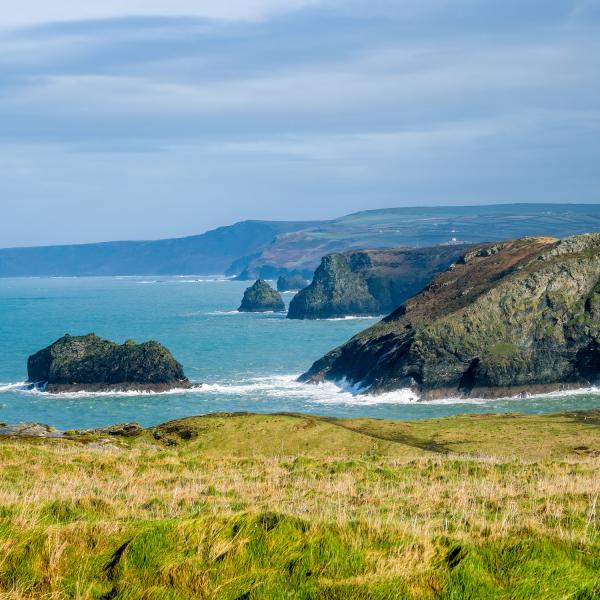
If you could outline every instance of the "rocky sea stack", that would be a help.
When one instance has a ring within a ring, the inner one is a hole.
[[[55,393],[70,391],[162,391],[178,388],[190,388],[190,382],[185,376],[182,367],[165,347],[153,340],[138,345],[130,340],[121,345],[101,338],[94,334],[83,336],[71,336],[67,334],[48,347],[29,357],[28,362],[28,378],[31,383],[45,385],[48,392]]]
[[[251,287],[247,288],[244,294],[242,302],[238,312],[285,312],[286,308],[283,300],[280,294],[271,287],[266,281],[259,278]]]
[[[461,256],[469,246],[457,244],[415,249],[411,248],[399,248],[353,251],[342,253],[333,253],[324,257],[315,273],[312,283],[293,298],[290,304],[288,319],[311,319],[388,314],[413,295],[422,290],[434,275],[444,270]]]
[[[308,282],[301,273],[296,273],[294,274],[286,275],[282,275],[278,277],[277,284],[277,290],[280,292],[301,290],[307,286]]]
[[[480,246],[467,252],[457,263],[439,275],[420,293],[409,300],[388,317],[322,358],[301,378],[305,381],[345,380],[372,393],[377,393],[410,387],[426,399],[447,396],[478,396],[491,397],[583,387],[596,382],[600,374],[600,234],[585,234],[559,241],[552,238],[528,238]]]

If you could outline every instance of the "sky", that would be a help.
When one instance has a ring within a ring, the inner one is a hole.
[[[0,31],[0,247],[74,243],[120,239],[152,239],[193,234],[244,219],[314,220],[380,207],[509,202],[600,202],[600,0],[229,0],[1,0]]]

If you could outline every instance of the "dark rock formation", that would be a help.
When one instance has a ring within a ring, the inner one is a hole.
[[[285,305],[280,294],[272,288],[266,281],[259,279],[249,288],[245,292],[241,305],[238,310],[241,312],[285,312]]]
[[[433,276],[446,268],[460,257],[469,245],[441,245],[436,247],[413,249],[403,248],[368,250],[331,254],[324,257],[314,276],[312,283],[293,298],[289,308],[288,319],[307,319],[341,317],[349,315],[376,315],[390,313],[411,296],[423,289]]]
[[[308,282],[301,273],[295,273],[288,275],[282,275],[278,277],[277,284],[277,290],[280,292],[301,290],[307,286]]]
[[[162,345],[154,341],[137,344],[130,340],[121,345],[102,339],[94,334],[78,337],[66,335],[48,347],[29,357],[28,362],[28,377],[30,382],[46,385],[46,391],[53,393],[68,391],[121,391],[128,390],[161,391],[176,388],[187,388],[191,386],[183,371],[182,367]]]
[[[301,378],[305,381],[338,380],[344,379],[373,393],[411,387],[426,399],[451,395],[491,397],[586,386],[600,376],[600,234],[585,234],[559,241],[552,238],[527,238],[482,246],[467,252],[459,262],[437,277],[422,291],[381,322],[359,334],[321,359]]]

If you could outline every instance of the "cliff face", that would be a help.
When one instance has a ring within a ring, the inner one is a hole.
[[[245,291],[242,302],[238,310],[241,312],[285,312],[285,305],[280,294],[272,288],[266,281],[259,279],[249,288]]]
[[[411,387],[426,399],[450,395],[494,396],[585,386],[600,376],[600,234],[589,234],[558,241],[552,238],[527,238],[501,243],[485,245],[467,252],[457,264],[434,278],[430,285],[381,322],[359,334],[315,363],[302,379],[306,381],[342,380],[361,385],[374,393]]]
[[[164,346],[154,341],[137,344],[131,340],[122,345],[103,339],[93,334],[80,337],[65,335],[50,346],[29,357],[28,362],[28,378],[30,382],[47,384],[47,391],[52,392],[84,390],[97,391],[104,390],[160,390],[180,387],[185,388],[190,386],[181,366]]]
[[[396,309],[400,304],[423,288],[435,274],[443,270],[458,259],[469,246],[463,245],[443,245],[438,247],[414,249],[400,248],[380,250],[369,250],[331,254],[324,257],[310,285],[299,293],[291,302],[287,318],[307,319],[341,317],[349,315],[369,315],[386,314]]]

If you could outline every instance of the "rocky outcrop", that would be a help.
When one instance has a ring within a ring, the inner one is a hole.
[[[373,393],[411,387],[425,399],[446,396],[501,396],[587,386],[596,381],[600,373],[600,234],[585,234],[559,241],[552,238],[527,238],[501,243],[484,245],[465,253],[461,260],[437,277],[420,293],[409,300],[388,317],[322,358],[301,379],[305,381],[343,380]]]
[[[301,273],[296,273],[294,274],[286,275],[282,275],[278,277],[277,284],[277,290],[280,292],[293,291],[302,290],[308,283],[308,282]]]
[[[0,423],[0,436],[13,437],[24,437],[51,438],[60,437],[64,434],[55,428],[48,425],[30,422],[25,422],[21,423],[13,424]]]
[[[310,285],[295,296],[289,306],[288,319],[336,318],[351,315],[375,315],[388,314],[426,285],[434,275],[445,269],[459,258],[469,246],[465,245],[441,245],[435,247],[414,249],[406,248],[367,250],[330,254],[324,257]]]
[[[48,347],[29,357],[28,362],[28,377],[30,382],[46,386],[46,391],[53,393],[69,391],[124,391],[129,390],[152,391],[161,391],[177,388],[189,388],[190,384],[183,371],[182,367],[165,347],[155,341],[138,344],[130,340],[121,345],[101,338],[94,334],[83,336],[71,336],[67,334]]]
[[[285,305],[280,294],[271,287],[266,281],[259,279],[250,287],[245,291],[242,302],[239,308],[239,312],[285,312]]]

